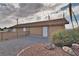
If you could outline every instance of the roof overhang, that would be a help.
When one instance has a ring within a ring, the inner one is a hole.
[[[9,28],[20,28],[29,27],[33,27],[46,26],[58,26],[68,24],[70,23],[64,18],[62,18],[53,20],[52,19],[50,20],[42,21],[29,23],[22,24],[18,24],[18,26],[16,25]]]

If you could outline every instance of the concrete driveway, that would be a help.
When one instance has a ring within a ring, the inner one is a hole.
[[[18,39],[14,39],[5,41],[4,42],[0,42],[0,56],[16,56],[19,51],[24,48],[30,45],[32,45],[38,43],[44,43],[48,42],[48,39],[46,38],[37,37],[31,36],[27,36],[29,37],[22,37]]]

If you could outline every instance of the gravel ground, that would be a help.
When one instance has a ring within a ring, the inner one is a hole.
[[[45,43],[49,40],[47,38],[35,37],[30,36],[28,37],[22,37],[18,39],[13,39],[1,42],[0,43],[0,56],[16,56],[19,51],[24,48],[31,45],[39,43]]]
[[[21,51],[21,53],[19,53],[19,56],[68,56],[70,55],[65,52],[59,47],[57,47],[53,50],[49,50],[44,47],[46,47],[45,44],[36,44],[34,45],[33,45],[29,48],[26,47],[26,49]]]

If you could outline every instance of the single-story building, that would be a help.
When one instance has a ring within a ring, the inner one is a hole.
[[[15,32],[16,31],[21,32],[25,32],[29,34],[27,35],[33,35],[45,37],[49,37],[52,38],[53,33],[58,31],[65,30],[65,24],[69,24],[69,22],[64,18],[58,18],[60,19],[55,19],[51,20],[53,19],[50,20],[42,21],[29,23],[21,24],[16,25],[9,28],[10,29]]]

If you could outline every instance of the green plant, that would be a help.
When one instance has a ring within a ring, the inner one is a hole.
[[[53,42],[58,46],[65,46],[63,45],[71,46],[73,42],[74,43],[79,43],[79,31],[75,30],[72,30],[68,31],[64,31],[58,32],[53,34]]]

